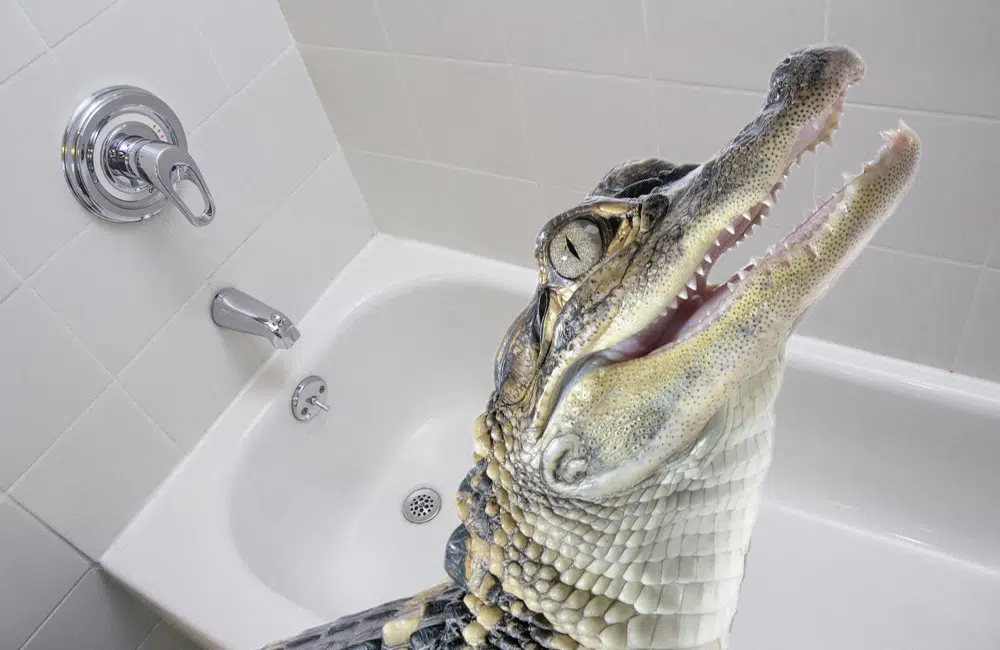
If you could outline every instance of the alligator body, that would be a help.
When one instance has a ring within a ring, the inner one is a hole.
[[[902,123],[862,172],[852,176],[770,252],[719,286],[707,282],[711,265],[761,223],[794,165],[836,130],[848,87],[863,76],[863,62],[852,49],[817,45],[788,55],[773,72],[767,97],[758,115],[707,163],[678,165],[659,160],[634,161],[615,167],[580,205],[554,218],[543,229],[535,246],[540,275],[535,296],[509,329],[495,359],[495,390],[475,427],[475,466],[458,490],[458,511],[463,522],[448,542],[444,563],[451,580],[411,599],[397,601],[310,631],[271,649],[496,648],[719,650],[727,647],[763,483],[771,458],[774,402],[781,383],[785,342],[802,316],[853,259],[900,202],[916,172],[920,150],[917,135]]]

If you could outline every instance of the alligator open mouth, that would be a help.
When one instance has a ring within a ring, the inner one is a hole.
[[[748,278],[768,265],[788,260],[795,251],[803,250],[812,255],[818,255],[812,241],[828,224],[830,217],[841,207],[848,193],[886,165],[893,152],[913,134],[901,121],[898,130],[881,133],[887,142],[880,150],[875,159],[864,166],[864,170],[856,176],[845,174],[845,184],[809,214],[783,239],[769,249],[763,258],[750,260],[741,270],[720,285],[709,284],[707,279],[712,268],[722,255],[734,249],[754,231],[768,215],[793,167],[798,165],[805,153],[815,151],[820,143],[832,144],[832,137],[839,125],[846,95],[846,88],[824,113],[800,130],[779,179],[757,204],[737,217],[719,234],[706,252],[702,261],[680,291],[647,327],[606,351],[612,360],[619,361],[642,357],[675,344],[702,330],[724,311],[731,298]]]

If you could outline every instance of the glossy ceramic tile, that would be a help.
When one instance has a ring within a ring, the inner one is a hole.
[[[890,251],[869,248],[856,260],[825,298],[814,306],[800,328],[802,333],[892,356],[899,357],[942,368],[950,368],[957,350],[959,338],[972,301],[978,268]]]
[[[537,172],[536,179],[543,184],[569,188],[591,188],[614,166],[625,160],[656,155],[657,148],[652,112],[652,88],[647,81],[564,72],[522,69],[517,71],[518,90],[524,113]]]
[[[83,557],[31,515],[10,499],[0,496],[0,574],[3,578],[3,587],[0,591],[0,640],[5,647],[19,648],[54,609],[86,571],[89,565]]]
[[[977,376],[1000,382],[1000,307],[1000,270],[986,270],[979,282],[962,341],[955,360],[954,369],[960,372]]]
[[[647,24],[653,78],[733,88],[767,90],[771,69],[790,52],[823,40],[825,0],[757,0],[753,2],[738,0],[716,0],[678,3],[671,0],[646,0]]]
[[[855,47],[867,61],[866,79],[852,95],[856,101],[955,113],[1000,117],[1000,73],[995,63],[1000,57],[1000,41],[995,37],[1000,28],[1000,5],[990,0],[956,0],[947,4],[930,0],[883,0],[879,2],[864,0],[830,0],[829,37],[832,42],[845,42]]]
[[[121,373],[120,380],[122,386],[184,452],[193,446],[256,370],[263,364],[273,351],[269,343],[261,338],[223,329],[215,325],[210,316],[210,306],[216,292],[206,285],[196,293],[157,335],[146,349]]]
[[[134,650],[146,637],[156,623],[156,617],[152,612],[96,568],[91,568],[57,608],[36,635],[24,646],[22,650],[49,650],[74,648],[100,650]]]
[[[397,52],[474,60],[499,62],[506,61],[503,36],[491,0],[379,0],[378,7],[393,50]]]
[[[400,59],[408,95],[412,101],[429,160],[519,178],[530,178],[531,172],[528,144],[517,101],[517,91],[510,66],[455,61],[420,57],[404,56]]]
[[[346,156],[354,177],[366,202],[376,226],[381,231],[394,232],[397,227],[409,228],[410,233],[424,224],[432,225],[435,221],[438,208],[441,202],[435,180],[434,166],[423,162],[347,149]]]
[[[34,24],[50,46],[55,44],[91,20],[117,0],[74,0],[68,3],[61,0],[18,0]]]
[[[10,265],[0,256],[0,303],[15,290],[20,283],[21,279]]]
[[[192,130],[223,102],[227,95],[226,88],[212,56],[186,11],[165,11],[159,0],[120,0],[116,4],[51,50],[66,70],[68,83],[77,93],[77,103],[93,92],[110,85],[129,84],[148,89],[158,95],[173,108],[188,131]],[[156,25],[157,34],[169,34],[174,43],[184,43],[184,47],[148,47],[143,49],[143,56],[123,56],[120,35],[132,33],[138,25]],[[62,108],[67,121],[75,105]]]
[[[278,0],[297,43],[308,45],[321,45],[356,49],[385,50],[388,45],[376,5],[375,0]]]
[[[60,165],[52,162],[55,149],[39,146],[37,139],[39,133],[61,134],[79,99],[66,81],[65,73],[52,55],[43,55],[0,87],[0,142],[5,143],[0,149],[0,191],[4,198],[3,216],[0,220],[0,252],[23,277],[27,277],[77,234],[93,221],[93,217],[78,205],[69,191]]]
[[[879,109],[848,105],[832,150],[821,150],[817,157],[820,166],[819,185],[826,192],[842,185],[841,172],[859,173],[863,163],[872,159],[883,142],[878,133],[882,130],[895,128],[898,120],[903,119],[920,135],[922,147],[920,169],[914,185],[894,217],[879,231],[874,240],[876,244],[906,251],[981,265],[986,259],[995,229],[1000,220],[994,189],[997,170],[1000,166],[1000,124],[947,116],[936,116],[894,109]]]
[[[507,0],[494,3],[503,23],[511,61],[522,65],[642,77],[649,74],[642,2],[638,0]]]
[[[211,283],[217,289],[234,286],[277,308],[294,320],[300,320],[327,286],[332,278],[374,234],[374,227],[369,217],[366,204],[353,180],[342,153],[338,150],[297,189],[275,213],[233,255],[212,278]]]
[[[654,108],[660,157],[675,163],[697,163],[707,160],[735,136],[758,112],[763,102],[764,94],[657,82],[654,86]]]
[[[46,45],[36,29],[29,20],[17,0],[0,0],[0,83],[23,67],[46,50]]]
[[[532,182],[442,167],[436,169],[434,174],[442,201],[435,230],[427,233],[423,228],[415,229],[414,237],[443,243],[444,245],[523,265],[534,265],[534,250],[537,233],[550,218],[542,208],[538,187]]]
[[[12,488],[10,495],[92,559],[97,561],[180,457],[177,447],[138,407],[117,384],[112,384],[95,402],[51,447]]]
[[[416,118],[404,91],[401,77],[391,54],[341,50],[319,47],[302,46],[302,54],[325,109],[342,145],[381,153],[417,157],[421,156],[423,151],[420,141]]]
[[[234,92],[244,86],[292,44],[292,39],[280,8],[274,0],[242,0],[237,8],[227,0],[186,0],[186,7],[208,47],[230,92]]]
[[[0,488],[8,488],[90,404],[108,383],[108,375],[30,288],[22,288],[0,305],[0,338],[11,343],[6,349],[0,369],[0,454]],[[45,386],[45,391],[39,391],[38,386]]]

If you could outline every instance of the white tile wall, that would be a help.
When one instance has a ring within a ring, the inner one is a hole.
[[[378,4],[388,38],[397,52],[492,62],[506,62],[503,37],[490,0],[384,0]]]
[[[428,160],[515,177],[531,176],[526,134],[517,105],[517,89],[509,66],[471,62],[463,62],[423,57],[406,56],[401,59],[403,77],[416,114],[420,132],[423,137]]]
[[[280,0],[297,42],[310,45],[309,59],[336,58],[345,63],[333,76],[309,65],[321,97],[337,97],[325,106],[380,229],[531,265],[534,236],[545,221],[578,200],[611,166],[630,158],[655,155],[677,162],[700,161],[718,149],[758,110],[772,67],[790,51],[825,40],[853,44],[868,62],[868,78],[853,90],[834,150],[824,150],[795,173],[773,216],[759,236],[719,263],[716,277],[767,247],[812,207],[816,188],[826,194],[842,171],[855,170],[881,145],[877,133],[903,118],[919,131],[925,143],[923,170],[914,190],[857,265],[805,323],[802,331],[878,352],[997,379],[1000,354],[993,269],[1000,269],[1000,212],[991,196],[999,163],[1000,97],[1000,5],[990,0],[879,0],[714,0],[681,3],[670,0],[480,0],[460,3],[452,0]],[[365,57],[377,57],[383,72],[372,79],[377,90],[342,91],[366,78]],[[510,76],[516,103],[511,106]]]
[[[0,0],[0,81],[4,80],[45,51],[46,46],[40,35],[30,22],[17,0]]]
[[[323,48],[302,45],[302,54],[310,74],[321,90],[320,97],[332,123],[337,124],[339,139],[343,146],[418,158],[422,156],[423,150],[418,133],[415,115],[406,97],[396,63],[390,55],[384,53]]]
[[[0,589],[0,636],[6,648],[18,648],[26,641],[61,600],[87,571],[89,562],[40,522],[10,499],[0,496],[0,573],[3,577],[3,585]]]
[[[522,65],[643,77],[649,75],[649,65],[645,41],[645,25],[642,0],[509,0],[495,3],[504,28],[511,62]]]
[[[230,285],[247,289],[298,320],[329,282],[372,235],[375,228],[303,62],[295,48],[277,0],[185,0],[168,11],[152,0],[0,0],[0,196],[0,338],[6,341],[0,361],[0,649],[178,650],[197,647],[97,569],[95,562],[158,485],[272,351],[266,343],[215,328],[207,314],[216,289]],[[84,97],[106,85],[122,83],[148,88],[174,106],[187,130],[191,147],[218,202],[218,217],[208,228],[194,229],[173,210],[145,223],[119,227],[96,220],[74,202],[53,154],[70,114]],[[129,56],[128,33],[151,24],[170,47],[142,48],[143,56]],[[385,37],[374,3],[339,3],[333,13],[361,16],[370,8],[376,39]],[[345,45],[361,47],[371,35],[351,26]]]

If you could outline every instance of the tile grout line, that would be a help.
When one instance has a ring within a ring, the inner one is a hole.
[[[46,40],[46,45],[50,51],[55,49],[69,38],[83,29],[92,23],[115,7],[119,5],[120,0],[113,0],[109,5],[103,8],[84,22],[73,29],[68,33],[61,37],[55,43],[49,44]]]
[[[21,12],[30,27],[37,36],[44,46],[42,50],[18,67],[10,72],[4,79],[0,80],[0,90],[20,73],[30,66],[36,61],[50,53],[52,47],[48,43],[25,9],[21,0],[14,0],[14,4]]]
[[[394,47],[385,23],[378,0],[372,0],[372,4],[388,49],[385,54],[389,56],[392,63],[394,75],[399,85],[408,115],[412,120],[412,125],[415,129],[421,155],[425,158],[429,156],[428,142],[423,132],[423,128],[417,115],[414,102],[408,86],[399,56]],[[333,129],[333,120],[327,112],[327,117]]]
[[[182,10],[186,18],[200,39],[208,54],[227,94],[227,98],[234,96],[240,89],[232,89],[229,82],[223,73],[215,53],[199,22],[193,14],[190,3],[183,2]]]
[[[60,599],[48,614],[34,630],[31,634],[20,647],[20,650],[24,650],[34,639],[40,633],[56,612],[92,570],[98,565],[91,563],[89,567],[85,570],[78,580],[74,583],[64,596]]]
[[[909,251],[881,244],[870,243],[864,248],[876,250],[883,252],[888,252],[920,260],[935,262],[968,269],[978,269],[982,267],[982,264],[961,261],[948,258],[938,257],[924,253]]]
[[[79,423],[82,418],[92,411],[95,405],[116,383],[116,379],[111,376],[111,380],[106,384],[102,388],[95,398],[85,406],[82,410],[49,444],[18,476],[10,485],[7,491],[10,498],[14,499],[13,491],[23,482],[25,478],[51,451],[55,446],[66,434],[70,430]],[[26,510],[30,510],[28,507],[18,501]]]
[[[544,215],[544,198],[542,194],[542,185],[539,179],[539,169],[537,155],[528,128],[526,107],[522,95],[517,72],[520,66],[514,63],[510,53],[510,47],[504,23],[499,16],[496,1],[489,2],[489,7],[499,33],[504,54],[505,61],[510,73],[514,91],[514,98],[518,113],[520,131],[526,146],[532,179],[522,179],[533,183],[536,189],[536,196]]]
[[[990,269],[989,264],[994,253],[1000,244],[1000,237],[997,237],[990,245],[984,257],[984,261],[980,266],[979,273],[973,289],[972,300],[962,326],[959,333],[957,345],[952,359],[951,368],[954,370],[957,366],[964,342],[972,321],[974,307],[987,274]]]
[[[590,76],[599,78],[638,82],[652,81],[653,85],[672,85],[758,96],[762,98],[767,95],[765,89],[731,86],[652,77],[633,76],[573,69],[517,64],[518,68],[523,70],[563,74]],[[903,106],[887,103],[873,103],[848,100],[846,105],[878,110],[906,111],[918,115],[943,118],[962,119],[994,125],[1000,125],[1000,117],[946,111]],[[492,66],[499,66],[503,63],[401,52],[392,52],[380,50],[301,43],[303,47],[320,49],[373,54],[392,54],[396,56],[443,60],[473,65]]]
[[[189,137],[194,135],[207,121],[213,117],[246,91],[272,68],[276,66],[283,57],[291,50],[296,50],[295,42],[280,53],[277,57],[261,68],[261,70],[247,82],[232,93],[191,129]],[[223,82],[225,86],[224,78]]]
[[[532,183],[536,182],[534,179],[504,175],[498,173],[463,167],[454,164],[444,163],[429,159],[415,158],[393,154],[372,151],[355,147],[342,147],[346,151],[355,152],[409,162],[425,164],[455,171],[461,171],[484,176],[505,180]]]
[[[91,559],[88,555],[40,517],[13,495],[7,494],[8,499],[12,502],[25,513],[40,524],[48,531],[55,536],[72,550],[80,556],[80,558],[90,565],[99,564],[96,560]]]

